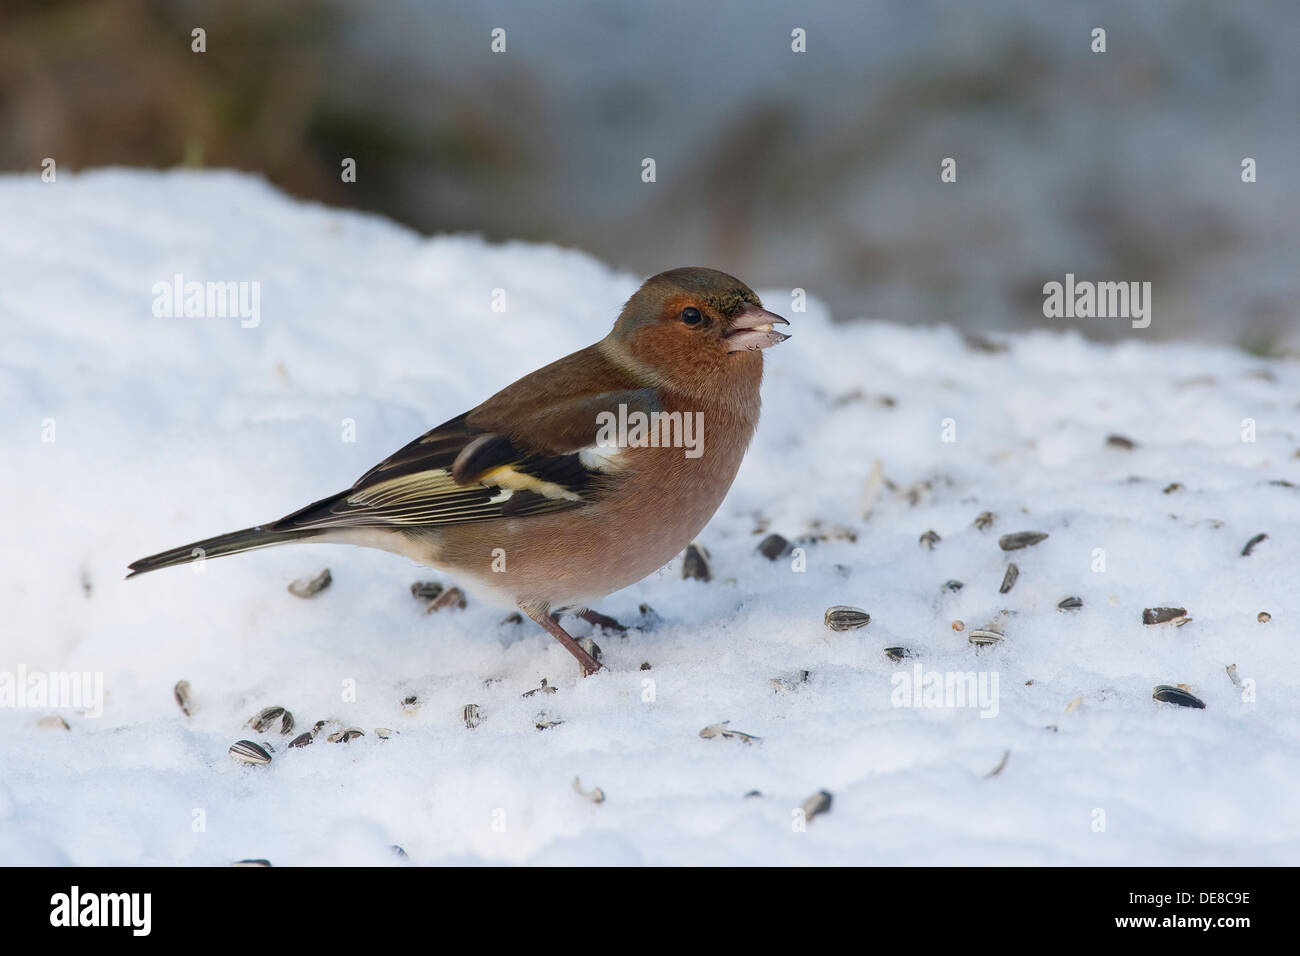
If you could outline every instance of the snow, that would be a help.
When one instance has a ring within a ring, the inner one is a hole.
[[[597,632],[608,669],[586,681],[552,638],[471,597],[467,608],[426,615],[408,585],[451,578],[386,553],[319,544],[274,549],[123,580],[127,562],[162,549],[273,518],[344,487],[386,454],[537,366],[600,338],[639,279],[574,250],[415,234],[373,217],[295,202],[244,174],[103,170],[42,183],[35,175],[0,177],[0,392],[7,533],[0,545],[0,673],[102,673],[103,715],[66,706],[0,707],[0,861],[13,864],[224,864],[251,857],[283,864],[597,863],[616,864],[1293,864],[1300,860],[1300,687],[1295,668],[1300,514],[1297,365],[1194,344],[1153,344],[1135,329],[1118,345],[1090,344],[1073,323],[977,349],[954,330],[865,321],[834,324],[818,302],[792,313],[790,290],[757,288],[767,306],[791,319],[794,338],[767,354],[764,421],[729,498],[699,539],[710,553],[713,581],[682,580],[679,561],[598,607],[631,624],[647,602],[661,619],[621,637]],[[188,279],[260,283],[260,319],[155,317],[153,287],[179,272]],[[894,676],[917,667],[998,679],[995,717],[972,707],[894,707]],[[244,722],[269,704],[290,708],[301,732],[322,718],[339,720],[303,750]],[[832,633],[821,617],[835,603],[868,610],[867,628]],[[1206,704],[1204,711],[1152,701],[1154,685],[1184,683]],[[272,744],[270,766],[244,766],[226,754],[240,738]],[[290,596],[285,586],[329,566],[334,584],[309,601]],[[769,530],[795,540],[802,552],[768,562],[755,548]],[[1143,626],[1144,607],[1185,606],[1191,623]],[[830,811],[799,827],[797,808],[822,788],[834,795]],[[1050,534],[1026,550],[1001,552],[998,536],[1028,529]],[[1006,641],[977,651],[967,633],[997,620]],[[196,709],[186,718],[171,693],[180,678],[191,683]],[[761,741],[698,736],[721,720]],[[327,743],[325,733],[348,726],[366,731],[350,744]],[[998,594],[1008,560],[1021,569],[1013,590]],[[574,777],[608,798],[598,805],[574,792]],[[778,692],[770,682],[804,670],[810,678]],[[896,665],[882,651],[896,645],[914,656]],[[462,718],[469,702],[484,714],[474,730]],[[1057,611],[1067,594],[1082,598],[1081,611]],[[1112,433],[1136,442],[1131,451],[1105,444]],[[36,726],[57,713],[70,730]],[[540,711],[564,723],[539,732]]]

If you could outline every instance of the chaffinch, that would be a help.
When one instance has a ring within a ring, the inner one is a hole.
[[[606,338],[521,378],[475,408],[424,434],[371,469],[351,487],[273,522],[189,544],[133,562],[129,576],[193,561],[295,541],[339,542],[388,550],[464,578],[476,592],[513,603],[573,654],[587,676],[601,667],[562,627],[551,612],[570,609],[591,621],[613,622],[587,609],[590,601],[632,584],[670,561],[697,535],[724,499],[755,430],[760,411],[761,350],[789,338],[774,328],[787,320],[765,310],[752,290],[730,275],[707,268],[679,268],[652,277],[629,299]]]

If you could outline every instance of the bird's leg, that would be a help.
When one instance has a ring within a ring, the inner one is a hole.
[[[577,660],[581,666],[584,677],[593,674],[601,669],[601,665],[589,654],[550,616],[548,608],[521,604],[520,609],[561,643]]]
[[[627,627],[621,624],[615,619],[590,609],[583,609],[576,612],[576,616],[594,626],[603,628],[608,631],[621,633],[626,631]]]

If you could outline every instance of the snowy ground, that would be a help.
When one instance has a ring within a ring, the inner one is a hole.
[[[819,305],[791,313],[789,291],[758,288],[768,306],[790,317],[795,338],[768,353],[764,422],[729,499],[700,538],[712,557],[713,581],[683,581],[678,562],[599,607],[631,623],[647,601],[662,619],[623,638],[597,633],[609,668],[587,681],[554,640],[471,598],[468,609],[426,615],[408,585],[440,575],[384,553],[320,545],[274,549],[123,581],[126,562],[173,545],[270,519],[345,486],[381,457],[528,370],[601,337],[638,280],[573,251],[454,238],[425,239],[377,219],[295,203],[247,176],[109,171],[41,183],[34,176],[0,178],[0,401],[3,407],[0,673],[102,672],[105,702],[97,719],[66,706],[0,707],[0,862],[38,864],[398,863],[394,843],[415,863],[1300,863],[1300,680],[1296,672],[1300,519],[1300,367],[1197,346],[1091,345],[1072,332],[1023,336],[998,353],[969,345],[953,330],[865,322],[834,326]],[[155,317],[153,286],[172,277],[261,282],[260,320]],[[915,668],[998,678],[996,717],[971,707],[894,707],[894,675]],[[288,706],[302,731],[328,717],[367,735],[298,749],[243,724],[265,705]],[[867,609],[866,629],[832,633],[821,620],[834,603]],[[226,748],[245,737],[275,746],[270,766],[236,764]],[[755,548],[768,530],[800,540],[804,553],[769,562]],[[1154,685],[1184,683],[1206,704],[1204,711],[1152,701]],[[329,566],[334,584],[310,601],[290,596],[285,585]],[[800,829],[795,810],[822,788],[834,795],[830,811]],[[1144,607],[1185,606],[1191,623],[1144,626]],[[1028,529],[1051,537],[1022,551],[1000,551],[998,536]],[[997,619],[1006,641],[977,651],[968,633]],[[699,730],[722,721],[761,740],[701,739]],[[171,694],[177,679],[191,682],[196,710],[185,718]],[[573,778],[607,795],[599,806],[574,792]],[[1010,593],[998,594],[1009,559],[1021,572]],[[778,692],[770,682],[804,670],[810,678]],[[461,717],[470,702],[484,715],[474,730]],[[491,311],[493,289],[505,289],[507,312]],[[897,645],[914,655],[897,665],[883,651]],[[523,698],[545,678],[559,690]],[[564,723],[539,732],[539,711]],[[56,713],[70,730],[37,727]],[[1082,609],[1056,610],[1072,594]]]

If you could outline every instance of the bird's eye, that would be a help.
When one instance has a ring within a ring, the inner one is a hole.
[[[686,307],[681,314],[681,320],[686,324],[692,326],[700,324],[703,319],[701,312],[697,309],[693,307]]]

